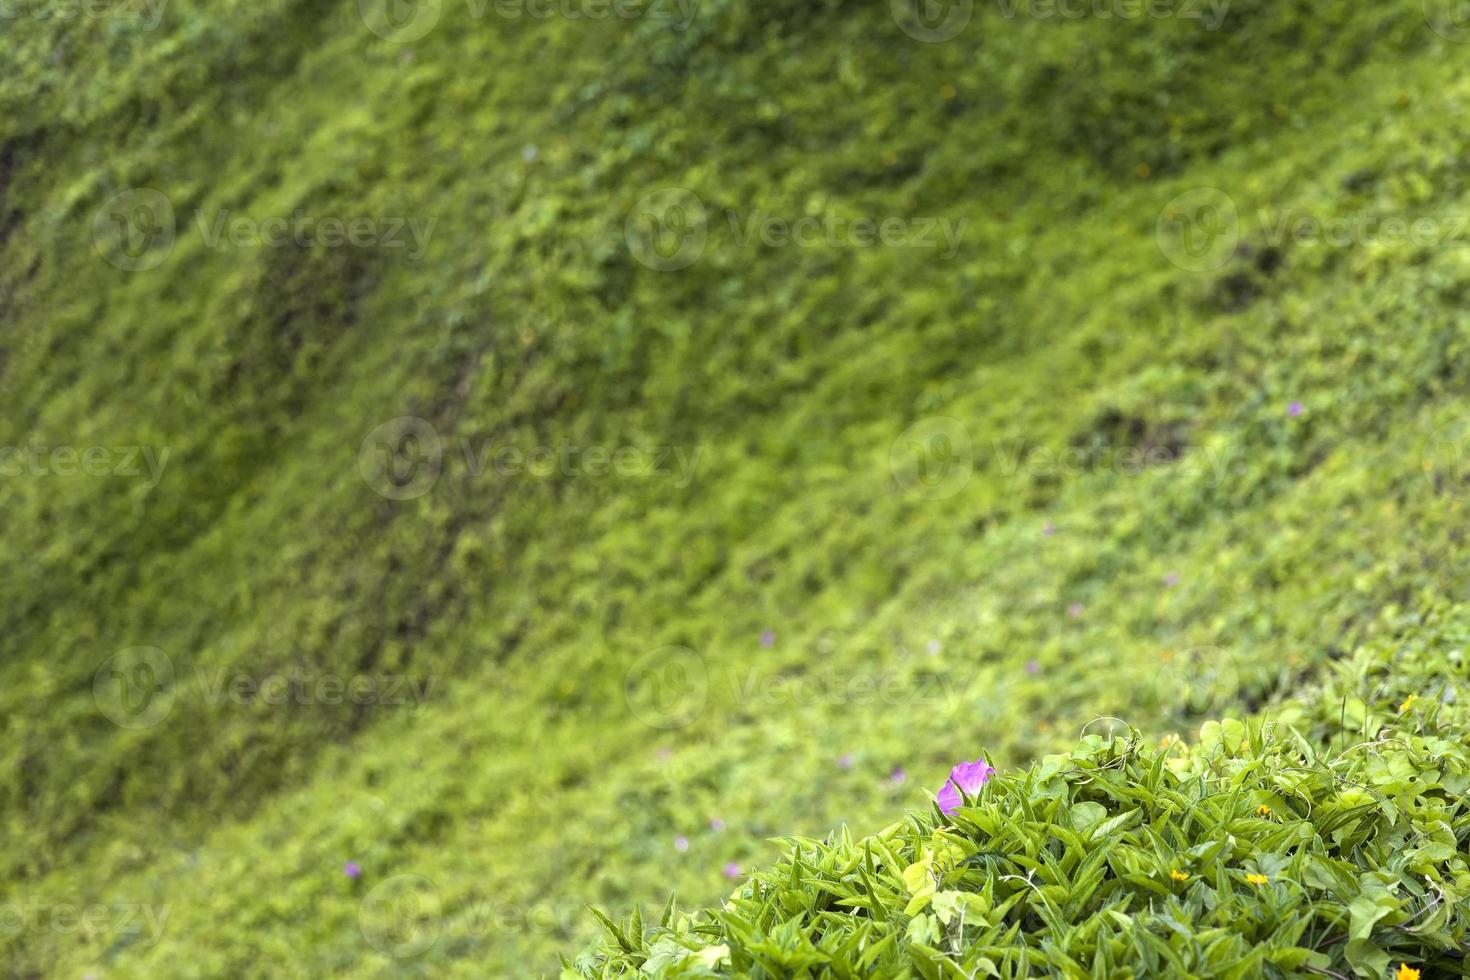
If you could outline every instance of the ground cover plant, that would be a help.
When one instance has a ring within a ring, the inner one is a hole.
[[[1454,972],[1460,827],[1453,804],[1454,710],[1440,689],[1383,677],[1354,689],[1364,717],[1343,721],[1340,671],[1408,645],[1457,665],[1470,427],[1466,326],[1466,46],[1447,5],[1231,2],[1223,18],[1083,16],[979,4],[952,37],[893,3],[666,4],[644,16],[542,17],[445,0],[406,22],[365,1],[175,2],[48,17],[18,6],[0,45],[0,516],[11,561],[0,588],[0,961],[12,976],[492,976],[846,969],[841,942],[865,942],[866,969],[1021,971],[1212,969]],[[982,751],[997,775],[950,822],[929,811],[949,769]],[[1376,805],[1331,826],[1332,773],[1365,784]],[[681,910],[734,906],[723,918],[673,912],[664,931],[627,924],[627,909],[660,909],[673,893]],[[903,874],[929,856],[935,895],[919,908]],[[1222,823],[1238,841],[1229,854],[1186,853]],[[1291,792],[1274,782],[1289,762],[1311,773]],[[1208,811],[1184,818],[1176,798],[1204,792]],[[608,911],[629,946],[607,936],[588,906]],[[1010,853],[976,857],[999,834]]]
[[[1085,736],[1074,749],[1005,775],[962,763],[933,806],[867,838],[791,839],[782,858],[702,916],[688,917],[668,908],[657,925],[606,923],[609,936],[598,952],[579,958],[570,976],[1152,976],[1463,975],[1467,920],[1466,791],[1470,786],[1464,703],[1466,612],[1458,609],[1407,628],[1404,635],[1332,664],[1324,681],[1251,718],[1207,722],[1189,745],[1169,737],[1152,746],[1137,732]]]

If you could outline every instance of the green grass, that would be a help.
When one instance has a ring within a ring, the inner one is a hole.
[[[170,3],[154,31],[122,17],[8,23],[0,134],[0,446],[150,447],[161,477],[6,473],[0,487],[11,573],[0,580],[0,789],[7,902],[168,911],[162,931],[0,924],[0,957],[15,975],[537,975],[601,931],[583,906],[708,905],[731,891],[723,866],[763,867],[783,853],[769,839],[878,831],[982,747],[1009,774],[1107,724],[1158,736],[1286,700],[1348,651],[1400,635],[1406,611],[1463,594],[1467,339],[1462,314],[1470,251],[1433,245],[1272,246],[1256,215],[1455,217],[1467,208],[1465,48],[1428,30],[1420,5],[1233,3],[1218,31],[1188,20],[1010,20],[983,6],[958,38],[928,45],[903,34],[885,3],[703,4],[686,31],[652,20],[503,19],[447,2],[433,31],[405,46],[367,31],[354,3]],[[728,215],[943,220],[963,230],[952,258],[923,247],[773,247],[737,240]],[[292,217],[417,221],[425,248],[210,245],[198,219]],[[1206,273],[1169,262],[1157,228],[1170,200],[1202,186],[1227,192],[1242,218],[1242,247]],[[645,195],[671,186],[696,194],[709,217],[704,253],[678,272],[647,268],[627,224]],[[93,223],[117,193],[153,187],[175,213],[175,242],[155,269],[119,270]],[[403,415],[426,420],[446,447],[437,483],[412,499],[384,499],[369,434]],[[212,692],[233,676],[412,680],[422,703],[289,703]],[[486,448],[639,450],[642,467],[677,446],[693,476],[576,468],[539,475],[477,468]],[[173,671],[152,726],[122,729],[107,718],[111,657],[139,646],[161,649]],[[914,493],[908,451],[953,418],[973,447],[945,497]],[[384,931],[382,897],[418,897],[422,916]],[[1044,455],[1072,448],[1083,464],[1049,472]],[[1170,458],[1142,467],[1123,453],[1152,449]]]

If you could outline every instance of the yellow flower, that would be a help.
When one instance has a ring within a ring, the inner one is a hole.
[[[1170,876],[1173,881],[1181,882],[1186,881],[1190,878],[1190,874],[1179,871],[1179,870],[1171,870]]]
[[[1267,876],[1262,874],[1248,874],[1245,879],[1247,883],[1258,886],[1267,884],[1269,880]]]
[[[1394,980],[1420,980],[1420,970],[1410,967],[1405,963],[1401,962],[1399,969],[1394,973]]]
[[[1399,707],[1398,712],[1402,713],[1409,709],[1418,699],[1417,694],[1410,694],[1402,703]]]
[[[1268,805],[1262,804],[1256,810],[1256,815],[1263,818],[1271,817],[1272,812],[1271,808]]]

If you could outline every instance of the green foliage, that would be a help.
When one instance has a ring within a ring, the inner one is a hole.
[[[1325,681],[1248,720],[1207,721],[1195,742],[1149,746],[1136,729],[1116,738],[1088,734],[1071,750],[994,778],[948,818],[932,807],[868,838],[790,839],[776,865],[753,875],[720,906],[690,917],[669,909],[656,927],[606,925],[610,937],[568,972],[584,977],[981,976],[1285,976],[1318,973],[1380,977],[1404,961],[1433,975],[1459,974],[1470,921],[1470,873],[1465,856],[1470,833],[1470,751],[1463,734],[1470,719],[1463,693],[1470,614],[1458,607],[1452,614],[1333,666]]]
[[[761,865],[771,837],[881,828],[902,805],[923,806],[953,762],[985,745],[1013,788],[1027,763],[1076,746],[1079,733],[1138,728],[1149,741],[1284,700],[1349,650],[1404,634],[1404,610],[1469,590],[1462,503],[1470,486],[1470,342],[1463,315],[1470,250],[1271,243],[1256,212],[1453,217],[1469,210],[1466,48],[1428,30],[1419,0],[1372,5],[1235,0],[1217,31],[1194,22],[1005,18],[994,5],[958,37],[925,44],[904,34],[886,2],[702,3],[687,29],[644,19],[503,18],[443,0],[439,24],[408,45],[365,28],[357,0],[171,0],[152,29],[127,16],[4,21],[0,48],[0,446],[148,447],[169,457],[158,479],[56,473],[0,475],[0,962],[15,976],[520,976],[553,969],[600,930],[585,905],[716,904],[727,864]],[[210,243],[204,230],[221,214],[401,219],[432,225],[422,253]],[[922,247],[776,247],[734,233],[753,214],[965,222],[949,258]],[[1196,273],[1172,263],[1155,238],[1167,202],[1201,186],[1230,194],[1243,218],[1241,247],[1218,269]],[[705,253],[686,270],[663,272],[633,256],[625,229],[636,204],[652,191],[682,186],[703,200],[711,221]],[[421,497],[386,500],[359,471],[369,435],[392,418],[430,422],[447,446],[438,483]],[[115,194],[152,187],[172,202],[178,235],[161,266],[126,272],[93,242],[95,220]],[[693,478],[480,469],[489,450],[677,447],[693,458]],[[218,695],[219,678],[399,676],[428,693],[398,704],[274,703]],[[169,712],[146,727],[122,728],[104,715],[94,681],[120,651],[156,647],[172,662]],[[910,427],[956,419],[972,442],[967,481],[943,499],[907,492]],[[158,934],[113,927],[47,929],[24,909],[143,905],[168,912]],[[673,689],[680,727],[649,724],[660,649],[685,647],[707,671],[704,688]],[[1075,900],[1078,924],[1048,939],[1060,951],[1106,947],[1117,920],[1085,919],[1085,901],[1139,900],[1129,888]],[[1153,771],[1154,755],[1131,743],[1089,744],[1093,762]],[[1081,820],[1122,807],[1056,774]],[[911,942],[948,950],[939,898]],[[935,829],[923,815],[888,847],[925,848]],[[1335,752],[1320,717],[1291,723]],[[1378,919],[1369,938],[1385,950],[1397,912]],[[423,918],[392,924],[382,907],[417,907]],[[873,888],[894,889],[893,868],[865,870]],[[1188,774],[1160,770],[1158,786],[1186,786]],[[1232,902],[1264,901],[1232,878]]]

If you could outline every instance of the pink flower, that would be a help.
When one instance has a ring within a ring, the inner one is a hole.
[[[1034,675],[1040,672],[1041,666],[1038,660],[1032,659],[1026,662],[1025,669],[1028,674]]]
[[[741,869],[739,864],[734,862],[729,862],[724,867],[724,873],[727,878],[733,879],[738,878],[741,874]]]
[[[361,874],[361,868],[355,861],[349,861],[344,864],[343,869],[344,874],[350,879],[356,880]]]
[[[716,817],[711,820],[709,824],[710,830],[717,833],[723,831],[726,825],[723,819]]]
[[[1067,609],[1067,614],[1073,618],[1079,618],[1083,615],[1084,608],[1081,603],[1071,603]]]
[[[838,757],[837,764],[840,769],[847,770],[851,769],[853,764],[853,756],[849,753],[844,753]]]
[[[906,781],[906,771],[901,767],[896,767],[892,772],[890,776],[890,781],[896,785],[900,785]]]
[[[761,632],[759,640],[761,646],[765,648],[769,648],[773,646],[775,641],[775,632],[768,628]]]
[[[1289,404],[1287,412],[1290,417],[1299,417],[1303,411],[1303,404],[1299,401],[1293,401]]]
[[[1045,524],[1042,530],[1042,535],[1048,537],[1053,536],[1056,530],[1055,525],[1049,521],[1045,523]]]
[[[677,835],[674,839],[674,846],[677,851],[684,852],[688,850],[689,846],[689,841],[687,837],[683,835]]]
[[[973,797],[988,780],[994,771],[983,758],[972,762],[962,762],[953,767],[949,779],[935,797],[943,814],[948,816],[963,803],[961,791],[966,795]]]
[[[1177,572],[1170,572],[1164,578],[1164,584],[1171,587],[1178,584],[1180,577]]]

